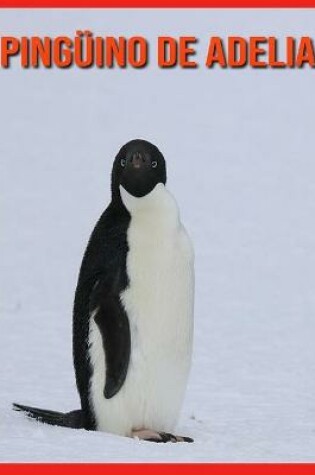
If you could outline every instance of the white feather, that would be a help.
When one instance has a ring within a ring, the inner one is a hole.
[[[142,198],[133,197],[124,188],[120,187],[122,199],[131,216],[128,234],[127,270],[130,284],[120,297],[129,318],[131,333],[131,358],[125,383],[120,390],[113,398],[106,400],[103,394],[105,383],[106,364],[101,335],[92,315],[90,321],[90,355],[93,371],[90,393],[98,430],[129,436],[133,430],[148,429],[159,431],[171,431],[176,424],[184,395],[190,366],[193,334],[193,310],[194,286],[193,250],[185,230],[180,222],[177,204],[163,184],[158,184],[151,193]]]

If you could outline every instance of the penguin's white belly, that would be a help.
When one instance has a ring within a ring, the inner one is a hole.
[[[93,369],[90,392],[98,430],[129,436],[133,430],[146,429],[161,431],[171,431],[177,421],[186,386],[190,366],[193,330],[193,302],[194,288],[193,255],[189,239],[184,229],[179,222],[176,203],[164,187],[158,185],[149,196],[155,193],[153,203],[149,202],[150,208],[135,208],[127,201],[131,215],[128,237],[127,271],[130,283],[120,297],[129,319],[131,334],[131,355],[126,379],[120,391],[111,399],[105,399],[103,393],[105,384],[106,364],[101,335],[92,317],[90,325],[91,361]],[[161,199],[161,210],[158,206]]]

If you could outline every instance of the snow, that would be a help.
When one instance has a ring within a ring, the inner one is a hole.
[[[0,144],[1,227],[0,376],[0,461],[315,461],[315,384],[314,311],[315,251],[314,72],[306,68],[299,70],[208,70],[201,65],[197,70],[158,70],[153,59],[145,70],[114,70],[22,70],[17,66],[0,72],[1,139]],[[78,408],[71,354],[71,318],[73,295],[82,254],[93,225],[109,199],[110,171],[113,158],[121,144],[137,136],[156,142],[168,160],[169,186],[179,203],[184,222],[194,241],[196,256],[196,297],[194,359],[186,398],[177,433],[194,437],[195,444],[152,444],[106,434],[44,426],[10,410],[12,401],[63,411]],[[153,52],[157,35],[194,35],[199,38],[198,59],[202,63],[209,35],[241,35],[312,36],[315,17],[314,10],[147,10],[54,10],[0,10],[0,34],[42,35],[73,34],[79,28],[105,35],[146,35]]]

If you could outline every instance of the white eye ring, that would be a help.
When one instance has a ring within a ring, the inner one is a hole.
[[[126,159],[121,159],[120,161],[120,165],[123,167],[125,167],[126,163]]]
[[[157,166],[157,161],[152,161],[151,166],[153,167],[151,168],[156,168]]]

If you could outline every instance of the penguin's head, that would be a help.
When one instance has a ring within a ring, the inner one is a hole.
[[[112,173],[112,188],[113,196],[117,196],[120,185],[130,194],[135,197],[140,198],[149,194],[159,182],[165,185],[166,181],[166,166],[164,158],[162,154],[156,146],[149,142],[144,140],[136,139],[125,144],[119,151],[114,161]]]

